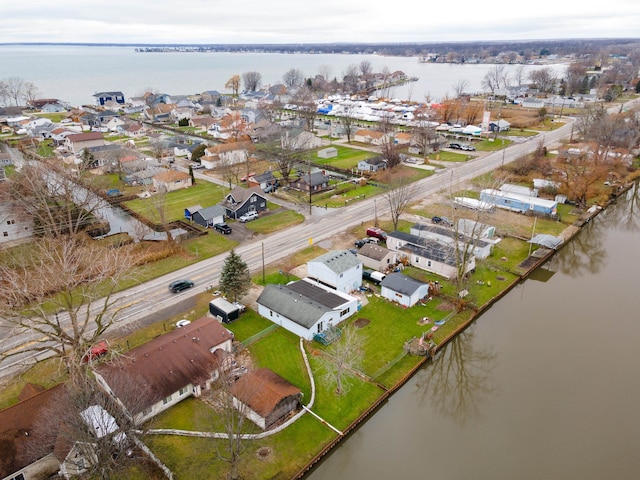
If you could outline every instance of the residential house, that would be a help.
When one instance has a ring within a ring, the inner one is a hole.
[[[386,169],[388,163],[380,156],[370,158],[358,161],[357,170],[361,172],[372,173],[382,170]]]
[[[190,396],[199,397],[218,377],[220,370],[228,368],[233,363],[232,345],[233,335],[215,319],[210,317],[203,317],[187,325],[176,329],[127,352],[112,363],[101,363],[94,370],[96,379],[106,392],[122,402],[138,425],[176,404]],[[143,387],[148,394],[148,398],[136,401],[136,405],[131,405],[132,400],[126,391],[127,379],[133,380]]]
[[[382,297],[398,303],[403,306],[407,307],[411,307],[417,303],[422,299],[428,296],[429,292],[429,285],[405,275],[401,273],[392,273],[385,276],[380,284]]]
[[[281,135],[281,145],[286,149],[291,150],[304,151],[314,149],[322,146],[322,139],[319,138],[311,132],[305,131],[301,129],[285,129]]]
[[[209,228],[216,224],[224,222],[224,217],[225,209],[220,205],[216,205],[200,209],[191,215],[191,220],[196,223],[206,228]]]
[[[91,147],[101,146],[105,145],[104,135],[100,132],[88,132],[86,133],[78,133],[66,136],[65,143],[65,147],[76,156],[80,155],[82,150]]]
[[[448,247],[454,251],[457,247],[459,252],[465,252],[471,250],[476,258],[484,259],[488,257],[491,253],[494,243],[482,240],[476,235],[466,235],[460,231],[456,231],[439,225],[427,224],[414,224],[410,229],[410,233],[421,238],[428,238]]]
[[[261,316],[309,341],[313,340],[313,336],[318,333],[323,333],[331,327],[335,327],[355,313],[358,309],[358,299],[308,279],[304,279],[285,285],[267,284],[257,300],[258,312]]]
[[[395,134],[394,139],[394,143],[397,145],[402,145],[402,146],[411,144],[410,143],[412,138],[412,134],[408,132],[400,132]]]
[[[125,125],[125,120],[124,120],[120,117],[114,116],[109,119],[104,125],[108,128],[110,132],[118,132],[120,127],[124,125]]]
[[[123,93],[119,91],[112,92],[100,92],[93,95],[96,99],[97,104],[100,106],[105,106],[106,103],[113,102],[123,105],[125,104],[125,98]]]
[[[153,177],[153,184],[157,192],[169,192],[185,188],[192,186],[192,178],[188,173],[175,170],[165,170],[165,171]]]
[[[225,197],[221,203],[225,210],[225,214],[228,218],[237,219],[244,214],[248,212],[259,212],[267,210],[267,200],[261,188],[257,187],[245,188],[237,186]]]
[[[520,105],[525,108],[541,109],[541,108],[545,107],[545,105],[544,100],[533,97],[527,97],[523,99],[522,100],[520,104]]]
[[[209,127],[215,123],[215,119],[210,116],[200,116],[196,117],[189,118],[189,126],[193,128],[197,128],[203,131],[207,131]]]
[[[268,429],[281,422],[300,407],[303,394],[301,390],[271,370],[266,368],[253,370],[242,376],[231,386],[230,391],[234,398],[234,405],[250,420],[264,430]]]
[[[295,179],[290,182],[290,187],[298,191],[314,193],[323,191],[328,189],[330,179],[320,171],[316,171],[309,174],[304,174]]]
[[[261,118],[255,123],[251,125],[251,130],[248,134],[253,142],[261,142],[277,138],[281,135],[282,127],[277,124],[272,122],[265,118]]]
[[[166,172],[167,170],[164,168],[156,166],[147,168],[134,172],[129,175],[125,176],[124,182],[129,185],[151,185],[154,183],[153,178],[158,175]]]
[[[88,147],[84,148],[84,150],[89,156],[90,160],[84,164],[84,168],[93,169],[112,166],[114,167],[117,165],[118,159],[126,154],[126,152],[120,144],[106,144],[104,145]],[[85,159],[78,159],[76,163],[83,163]]]
[[[434,240],[403,232],[395,231],[388,234],[387,239],[387,247],[398,252],[399,256],[406,258],[411,265],[421,269],[444,277],[448,279],[456,279],[458,276],[458,263],[456,260],[455,249],[445,246]],[[470,256],[465,266],[464,273],[465,275],[475,268],[475,256]]]
[[[327,253],[307,262],[307,274],[309,278],[328,287],[345,293],[349,293],[357,290],[362,284],[362,261],[347,250],[335,250]]]
[[[151,107],[147,107],[144,111],[145,117],[150,121],[156,123],[166,123],[171,122],[171,112],[176,108],[175,104],[170,104],[160,103],[156,105]]]
[[[363,265],[377,271],[384,272],[395,265],[398,260],[398,253],[394,251],[374,243],[366,243],[357,251],[357,258],[361,261]]]
[[[44,437],[39,434],[40,429],[39,424],[47,413],[49,406],[58,399],[60,395],[64,393],[64,385],[60,384],[47,390],[38,388],[34,389],[29,385],[20,393],[20,402],[0,411],[0,480],[27,480],[39,478],[48,478],[56,474],[60,467],[60,463],[54,453],[55,447],[55,436],[48,436]]]
[[[273,172],[269,170],[261,174],[250,176],[247,181],[247,185],[251,187],[255,186],[259,186],[265,193],[272,192],[279,184],[277,178],[273,174]]]
[[[508,131],[510,128],[511,123],[503,119],[493,121],[489,122],[488,128],[490,132],[501,132]]]
[[[221,94],[216,90],[208,90],[210,91],[201,92],[200,97],[202,101],[211,102],[217,102],[217,101],[221,96]]]
[[[387,136],[384,132],[366,129],[362,129],[355,131],[353,137],[354,141],[362,143],[376,145],[380,147],[387,138]]]
[[[146,128],[140,123],[134,122],[123,125],[120,129],[120,132],[130,138],[139,138],[144,136],[146,132]]]
[[[254,148],[252,141],[241,141],[239,142],[232,142],[210,146],[205,149],[205,156],[210,157],[217,157],[222,164],[227,165],[233,165],[245,162]],[[212,168],[216,165],[213,166],[204,168]]]

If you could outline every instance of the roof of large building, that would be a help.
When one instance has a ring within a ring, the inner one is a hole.
[[[212,353],[214,348],[232,339],[231,334],[215,318],[203,317],[185,326],[176,329],[129,351],[115,362],[101,364],[95,369],[109,384],[117,396],[126,401],[126,392],[119,392],[117,388],[125,388],[127,382],[118,382],[118,377],[127,376],[148,390],[149,396],[146,407],[151,405],[191,383],[196,384],[204,382],[219,365],[221,359]]]

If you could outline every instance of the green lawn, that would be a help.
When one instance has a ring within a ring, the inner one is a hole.
[[[167,221],[172,221],[184,219],[184,209],[194,205],[200,205],[206,208],[219,203],[228,192],[225,188],[212,183],[202,181],[191,187],[170,192],[166,194],[164,203],[165,215]],[[143,199],[139,198],[131,201],[125,202],[126,206],[144,217],[154,217],[154,197]]]
[[[377,156],[378,154],[369,151],[351,148],[341,145],[332,145],[332,147],[336,148],[338,152],[338,156],[326,159],[322,158],[315,155],[312,160],[314,163],[346,169],[356,168],[359,161]]]
[[[283,211],[272,213],[274,214],[264,216],[245,224],[247,229],[256,233],[267,234],[284,229],[285,229],[303,222],[305,217],[301,214],[290,210],[283,210]]]

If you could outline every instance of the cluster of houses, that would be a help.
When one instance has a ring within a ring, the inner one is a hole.
[[[201,397],[221,375],[232,375],[237,366],[233,350],[233,335],[217,319],[207,316],[167,333],[108,362],[99,364],[93,368],[96,380],[105,393],[115,400],[133,419],[137,426],[188,397]],[[19,403],[0,411],[0,444],[2,448],[2,460],[0,464],[0,477],[4,480],[24,480],[32,478],[46,478],[57,473],[69,478],[82,472],[86,453],[77,443],[53,435],[44,439],[38,436],[38,425],[48,413],[52,404],[61,402],[65,392],[65,385],[61,384],[46,390],[28,383],[20,395]],[[262,429],[268,429],[281,422],[301,407],[302,391],[269,369],[258,369],[246,372],[229,388],[235,407]],[[103,432],[95,432],[98,437],[109,434],[124,436],[118,429],[115,418],[97,405],[90,405],[81,414],[90,427],[98,409],[100,418],[108,418],[110,427]],[[131,393],[132,382],[145,393],[141,396]]]

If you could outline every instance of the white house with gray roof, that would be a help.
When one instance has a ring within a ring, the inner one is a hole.
[[[392,273],[387,275],[380,284],[381,288],[381,296],[389,300],[396,302],[405,307],[410,307],[414,305],[421,299],[429,295],[429,285],[407,276],[401,273]]]
[[[331,288],[345,293],[349,293],[358,289],[362,284],[362,262],[358,257],[347,250],[334,250],[307,262],[307,273],[308,277]]]
[[[357,298],[332,289],[310,279],[303,279],[286,285],[274,284],[268,284],[257,299],[258,313],[265,318],[295,334],[309,341],[313,340],[313,336],[339,324],[359,310]]]

